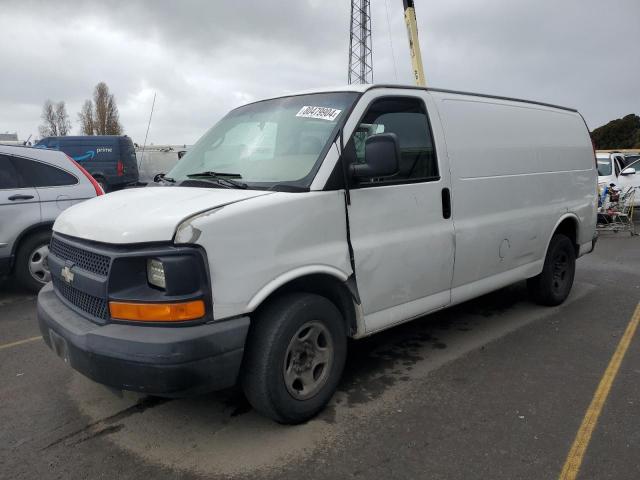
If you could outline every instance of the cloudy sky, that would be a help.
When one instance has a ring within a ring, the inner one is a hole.
[[[142,144],[154,92],[158,95],[148,141],[155,143],[192,143],[229,109],[249,101],[292,91],[346,83],[349,28],[349,0],[139,1],[64,1],[0,0],[0,132],[17,132],[22,140],[36,133],[44,100],[66,101],[75,134],[78,130],[77,113],[97,82],[104,80],[115,94],[125,132]],[[535,99],[579,108],[592,128],[629,113],[640,113],[640,0],[415,0],[427,81],[431,86]],[[374,76],[375,82],[411,83],[411,73],[401,0],[372,0]]]

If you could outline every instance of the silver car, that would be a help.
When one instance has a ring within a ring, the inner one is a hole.
[[[12,273],[22,286],[32,291],[37,291],[51,279],[47,261],[52,226],[59,213],[76,203],[103,194],[102,190],[92,177],[78,164],[61,152],[25,147],[0,145],[0,276]]]

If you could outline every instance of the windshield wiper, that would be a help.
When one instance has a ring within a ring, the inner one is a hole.
[[[220,172],[206,171],[204,172],[196,173],[187,175],[188,178],[201,179],[210,179],[215,180],[218,184],[227,186],[230,188],[234,188],[245,189],[249,186],[245,183],[232,180],[233,178],[240,179],[243,177],[239,174],[235,173],[226,173]]]

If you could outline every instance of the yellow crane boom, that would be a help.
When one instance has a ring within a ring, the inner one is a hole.
[[[413,0],[403,0],[405,24],[406,24],[409,41],[410,54],[412,62],[412,66],[415,80],[418,86],[426,86],[426,81],[422,61],[418,35],[418,31],[414,5]]]

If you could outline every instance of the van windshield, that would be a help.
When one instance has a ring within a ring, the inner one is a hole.
[[[215,172],[221,174],[234,174],[251,188],[268,188],[282,184],[294,187],[308,188],[315,174],[327,146],[333,140],[358,94],[353,92],[332,92],[279,98],[250,104],[233,110],[208,131],[186,154],[166,176],[178,182],[192,181],[188,176],[203,172]]]
[[[597,164],[598,176],[607,176],[611,175],[612,171],[611,159],[609,158],[597,158]]]

